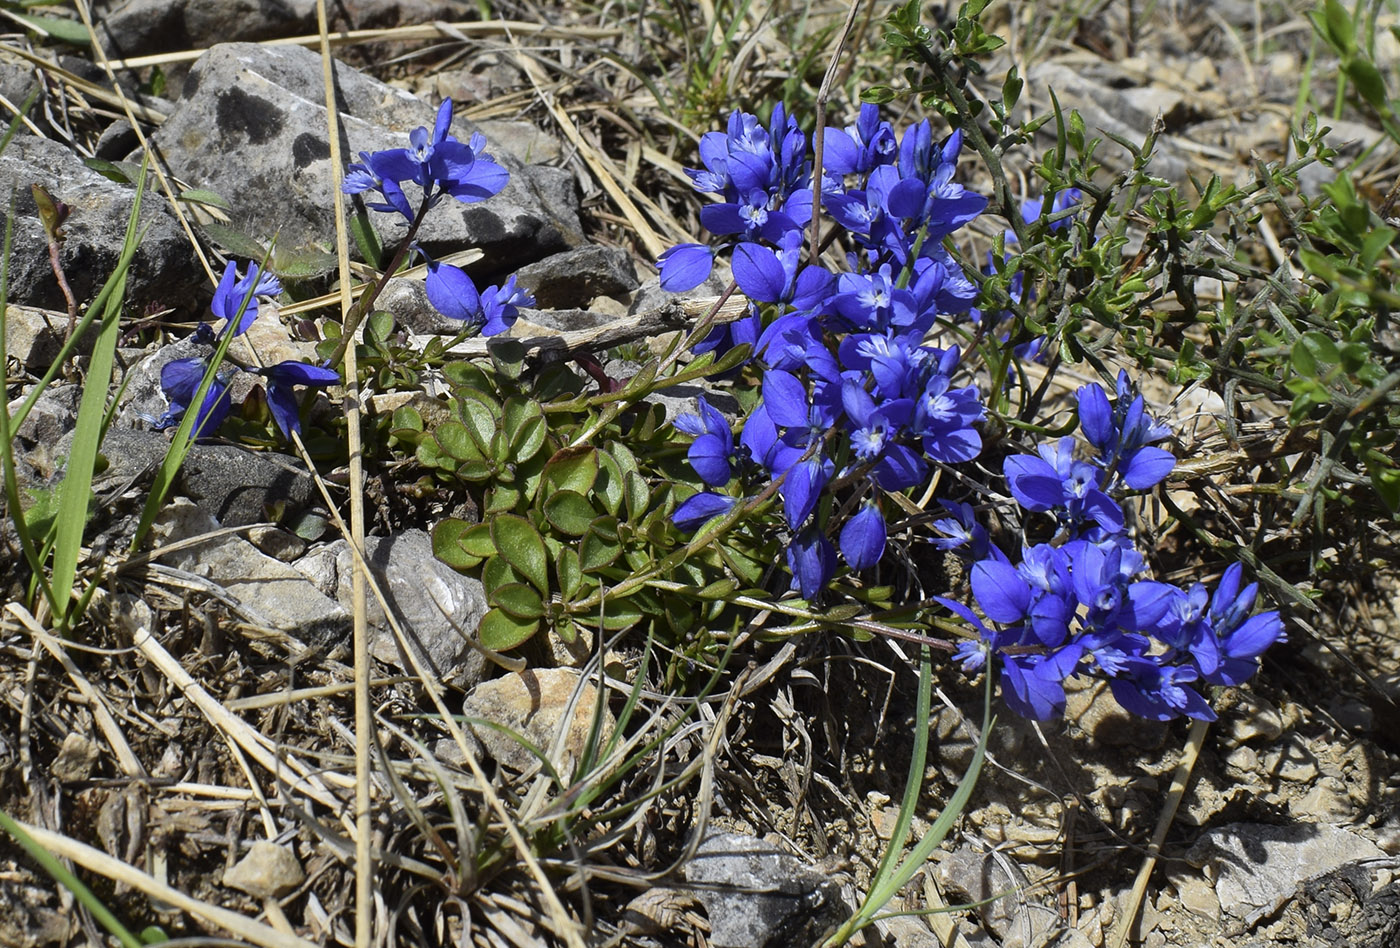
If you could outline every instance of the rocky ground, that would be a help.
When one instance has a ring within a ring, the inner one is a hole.
[[[0,156],[0,190],[11,193],[7,391],[13,409],[55,360],[70,321],[29,186],[37,182],[72,208],[59,258],[77,302],[89,301],[118,257],[145,138],[179,193],[196,188],[221,199],[146,193],[120,361],[128,385],[105,443],[89,562],[114,563],[81,637],[58,641],[21,608],[5,612],[0,640],[0,810],[134,866],[141,880],[96,870],[85,854],[66,853],[119,918],[176,936],[225,935],[228,923],[173,894],[260,920],[252,944],[353,944],[353,879],[348,852],[354,747],[349,648],[351,552],[330,515],[344,500],[344,470],[328,464],[325,496],[299,457],[225,442],[195,446],[156,529],[158,556],[126,558],[122,552],[169,437],[150,428],[166,407],[158,376],[209,301],[203,248],[246,257],[269,247],[305,291],[249,333],[264,361],[314,357],[313,327],[335,266],[321,56],[310,48],[262,41],[315,33],[315,4],[297,0],[253,16],[239,3],[128,1],[93,8],[136,126],[92,57],[35,48],[19,33],[0,46],[0,96],[17,104],[38,87],[38,103]],[[588,944],[771,946],[810,944],[854,909],[894,828],[913,739],[911,649],[826,635],[746,645],[718,687],[679,703],[636,642],[529,653],[527,671],[500,669],[463,641],[487,608],[481,584],[434,560],[428,530],[449,511],[416,497],[398,465],[372,467],[370,564],[409,643],[370,605],[381,762],[408,786],[381,775],[375,844],[385,856],[377,920],[389,944],[554,945],[571,917],[591,932]],[[1110,945],[1129,920],[1132,943],[1155,947],[1400,944],[1400,626],[1384,534],[1336,551],[1337,570],[1313,580],[1319,611],[1289,614],[1289,644],[1272,652],[1259,679],[1219,700],[1220,722],[1205,732],[1130,718],[1088,684],[1072,694],[1066,721],[1037,726],[1002,711],[988,745],[988,764],[959,828],[881,921],[861,935],[867,945]],[[693,237],[695,206],[680,168],[696,160],[673,115],[601,49],[679,84],[680,66],[654,59],[671,34],[612,10],[499,8],[496,15],[556,30],[444,27],[433,36],[388,32],[337,50],[344,153],[395,147],[448,96],[460,104],[458,134],[479,127],[512,180],[495,200],[431,218],[418,241],[489,282],[513,273],[538,299],[516,334],[635,342],[668,311],[651,263],[668,244]],[[1157,5],[1130,23],[1123,3],[1076,16],[1063,4],[1009,4],[993,21],[1010,42],[983,79],[994,90],[1010,62],[1020,63],[1031,111],[1047,108],[1050,88],[1091,127],[1137,140],[1162,116],[1156,174],[1181,185],[1287,158],[1298,89],[1312,49],[1305,4],[1179,3]],[[106,944],[93,920],[8,840],[0,844],[0,945]],[[547,846],[551,813],[573,804],[531,753],[481,721],[525,734],[564,772],[585,748],[596,709],[603,735],[620,728],[637,760],[590,807],[610,813],[594,837]],[[981,691],[951,667],[938,671],[931,755],[913,837],[924,836],[962,776],[981,732]],[[70,449],[81,381],[63,372],[17,432],[19,480],[39,497],[56,483]],[[504,842],[483,879],[444,856],[496,823],[493,795],[541,846],[541,867],[522,866]],[[755,99],[779,94],[800,51],[775,11],[737,62]],[[1384,195],[1396,173],[1393,145],[1348,112],[1331,138],[1369,195]],[[352,5],[357,30],[469,20],[477,5],[380,0]],[[411,345],[445,329],[413,276],[391,281],[383,300]],[[475,773],[413,677],[425,671],[446,686],[451,711],[478,721],[471,749],[490,769]],[[1139,910],[1131,892],[1176,780],[1187,783]],[[1186,409],[1165,389],[1156,406],[1183,431],[1210,408]],[[6,600],[26,601],[18,559],[5,559]],[[405,396],[380,392],[369,409],[388,416]],[[1397,57],[1400,45],[1380,30],[1377,57]],[[845,9],[812,9],[812,18],[837,23]],[[979,907],[932,915],[919,910],[975,902]],[[1105,148],[1109,172],[1125,159]]]

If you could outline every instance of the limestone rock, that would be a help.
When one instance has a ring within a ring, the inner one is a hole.
[[[216,45],[193,66],[174,112],[153,138],[173,172],[192,185],[209,189],[230,201],[233,228],[264,241],[276,233],[281,249],[327,248],[334,235],[330,149],[326,137],[320,56],[301,47],[236,44]],[[505,153],[495,156],[512,174],[506,189],[486,201],[468,205],[448,200],[433,210],[418,233],[418,242],[434,256],[475,246],[486,253],[474,273],[506,272],[582,241],[577,198],[568,172],[539,165],[523,165]],[[354,161],[359,152],[407,147],[407,134],[417,126],[433,126],[433,106],[338,63],[335,70],[343,109],[344,161]],[[399,216],[376,213],[371,214],[387,245],[397,240],[407,227]],[[465,140],[473,130],[466,121],[454,122],[454,134]]]
[[[254,843],[247,854],[224,874],[223,881],[225,885],[238,889],[260,899],[276,898],[289,893],[304,881],[305,875],[300,863],[290,849],[265,840],[261,840]]]
[[[549,753],[564,722],[570,702],[577,689],[580,693],[568,722],[562,750],[566,758],[577,760],[583,750],[591,728],[597,700],[596,687],[586,682],[580,687],[581,673],[569,668],[544,668],[509,674],[480,684],[464,700],[464,715],[491,722],[517,734],[544,753]],[[523,772],[539,762],[539,758],[518,741],[494,728],[474,726],[472,730],[493,758],[504,767]],[[599,740],[606,740],[615,725],[615,719],[605,706]]]

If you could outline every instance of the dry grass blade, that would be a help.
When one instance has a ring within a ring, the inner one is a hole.
[[[87,702],[100,729],[112,748],[124,773],[131,777],[146,777],[146,771],[132,750],[103,696],[94,689],[61,646],[61,641],[44,630],[29,612],[20,603],[10,603],[7,611],[17,619],[52,656],[60,662],[78,690]]]
[[[1167,833],[1173,821],[1209,729],[1209,721],[1193,720],[1182,759],[1176,769],[1146,856],[1139,870],[1127,902],[1111,936],[1106,943],[1111,948],[1125,948],[1138,919],[1149,881]]]
[[[54,832],[21,822],[21,827],[48,851],[61,858],[68,859],[90,872],[140,891],[155,900],[159,900],[223,929],[259,948],[317,948],[314,943],[262,924],[237,913],[209,904],[171,887],[117,859],[101,851]]]
[[[364,508],[360,408],[355,345],[347,346],[344,357],[345,398],[351,525],[348,543],[356,552],[353,565],[351,605],[353,628],[355,751],[355,948],[368,948],[373,937],[375,864],[370,839],[372,798],[370,780],[373,720],[369,693],[370,667],[365,588],[367,570],[360,554],[364,547]],[[331,58],[325,0],[317,0],[318,39],[322,63],[327,128],[332,174],[332,196],[339,275],[342,325],[348,330],[352,306],[350,292],[349,241],[342,187],[343,162],[340,153],[340,134],[333,62]]]
[[[339,31],[333,34],[318,34],[263,40],[261,46],[302,46],[315,49],[325,41],[334,46],[392,42],[408,42],[439,39],[456,35],[485,36],[515,35],[564,40],[613,38],[621,33],[621,29],[578,26],[560,28],[524,21],[502,20],[449,22],[378,29]],[[135,70],[148,67],[195,61],[207,52],[207,47],[111,61],[114,68]]]
[[[291,788],[334,810],[339,810],[341,803],[325,786],[316,774],[316,769],[289,755],[281,758],[267,746],[270,742],[243,720],[232,714],[185,671],[179,663],[155,638],[149,629],[142,627],[134,631],[133,644],[166,678],[200,709],[212,726],[271,773],[285,779],[288,769],[297,776]],[[335,781],[338,775],[328,773],[325,779]]]
[[[655,259],[672,245],[659,235],[628,194],[628,190],[636,191],[629,181],[624,185],[610,159],[582,135],[565,108],[559,105],[555,97],[543,90],[547,80],[536,61],[522,52],[516,37],[512,35],[509,40],[515,61],[534,87],[539,100],[550,112],[559,128],[584,160],[595,177],[635,231],[648,254]]]

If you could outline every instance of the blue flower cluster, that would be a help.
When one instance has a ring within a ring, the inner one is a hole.
[[[718,250],[698,243],[675,246],[659,259],[662,287],[674,291],[691,288],[708,277],[717,252],[728,250],[735,282],[752,304],[748,317],[717,329],[695,349],[700,352],[748,343],[762,375],[761,398],[736,437],[724,417],[702,399],[700,415],[677,418],[676,426],[695,437],[687,457],[708,489],[681,503],[673,521],[687,532],[734,508],[753,487],[776,482],[788,536],[786,557],[794,588],[811,601],[830,583],[840,554],[853,570],[871,568],[884,555],[888,527],[880,506],[885,493],[924,484],[933,464],[969,461],[982,451],[977,424],[985,414],[976,389],[954,383],[961,353],[924,343],[941,317],[969,311],[977,289],[942,245],[942,240],[983,211],[988,200],[952,181],[962,137],[935,143],[928,121],[906,132],[901,140],[868,104],[854,127],[823,129],[825,166],[820,178],[822,204],[849,237],[846,267],[838,274],[803,258],[806,235],[813,216],[813,177],[806,136],[780,104],[766,127],[753,115],[734,112],[725,133],[711,132],[700,141],[701,169],[689,171],[697,190],[716,193],[723,199],[702,209],[701,222],[722,241]],[[850,513],[837,525],[832,485],[839,482]]]
[[[465,144],[449,133],[453,114],[453,102],[448,98],[439,108],[432,132],[421,126],[410,133],[410,147],[360,154],[361,161],[350,165],[343,182],[344,193],[376,196],[367,205],[371,210],[399,214],[408,222],[410,238],[428,211],[449,196],[462,203],[480,202],[503,190],[510,176],[485,150],[486,141],[478,131]],[[516,321],[519,307],[535,305],[532,297],[516,285],[514,275],[502,286],[479,292],[473,280],[459,267],[434,261],[415,243],[414,248],[427,261],[429,270],[425,285],[430,302],[441,314],[464,323],[469,333],[490,336],[505,332]],[[411,182],[421,194],[416,208],[403,188]]]
[[[686,533],[774,491],[779,496],[791,587],[812,601],[829,585],[842,558],[851,570],[869,570],[884,556],[889,530],[882,507],[890,494],[928,483],[934,465],[967,462],[980,456],[983,407],[975,387],[957,384],[960,350],[929,344],[937,327],[971,317],[978,339],[1005,339],[1004,314],[973,310],[978,291],[943,242],[985,209],[988,200],[953,181],[961,135],[935,143],[927,121],[898,136],[873,105],[863,107],[855,126],[823,129],[824,167],[814,176],[804,133],[780,104],[766,127],[755,116],[735,111],[725,132],[709,132],[700,142],[701,169],[687,170],[696,189],[720,197],[700,213],[715,242],[674,246],[658,259],[662,288],[681,292],[705,281],[721,253],[729,256],[735,282],[751,303],[747,317],[714,329],[694,351],[721,351],[746,343],[761,398],[736,428],[702,396],[698,414],[679,416],[674,426],[692,438],[687,457],[704,488],[679,504],[672,519]],[[1125,524],[1124,499],[1162,483],[1176,463],[1162,444],[1171,432],[1149,416],[1125,373],[1120,373],[1115,393],[1093,384],[1076,393],[1083,448],[1073,436],[1006,459],[1002,469],[1011,495],[1026,512],[1053,518],[1053,540],[1025,547],[1016,563],[996,547],[969,503],[941,501],[947,515],[933,521],[931,545],[967,557],[978,611],[954,600],[937,598],[978,633],[954,653],[969,672],[999,661],[1007,703],[1022,714],[1044,719],[1064,711],[1066,678],[1083,673],[1105,677],[1120,705],[1146,718],[1214,717],[1198,686],[1239,684],[1257,672],[1261,652],[1285,635],[1276,611],[1252,616],[1258,586],[1242,586],[1240,565],[1230,565],[1212,594],[1199,582],[1187,590],[1151,579]],[[806,255],[816,189],[846,248],[845,267],[835,273]],[[1071,188],[1048,198],[1051,214],[1064,215],[1081,196]],[[1038,221],[1047,197],[1023,205],[1024,220]],[[1043,339],[1016,349],[1020,358],[1035,359]],[[1030,292],[1013,279],[1010,296],[1019,303]]]
[[[1119,373],[1115,400],[1099,385],[1084,386],[1077,394],[1080,430],[1093,452],[1089,459],[1076,459],[1074,437],[1039,449],[1039,456],[1009,456],[1002,468],[1013,498],[1027,511],[1052,514],[1058,527],[1055,541],[1026,547],[1015,564],[992,545],[972,550],[971,590],[989,626],[964,604],[941,597],[937,600],[970,624],[979,637],[963,644],[955,655],[967,670],[982,668],[991,654],[1000,659],[1004,698],[1020,714],[1044,720],[1064,712],[1066,678],[1083,672],[1106,678],[1118,703],[1135,714],[1160,721],[1182,716],[1211,721],[1216,717],[1196,685],[1239,685],[1255,674],[1262,652],[1285,635],[1277,611],[1252,616],[1258,585],[1241,586],[1242,569],[1237,562],[1226,570],[1213,595],[1199,582],[1186,589],[1145,578],[1147,563],[1126,532],[1120,498],[1129,491],[1149,489],[1164,480],[1176,463],[1171,453],[1156,445],[1171,434],[1145,412],[1143,398],[1133,392],[1125,373]],[[942,526],[953,538],[944,548],[976,543],[975,531]]]
[[[242,335],[259,315],[258,296],[276,296],[283,291],[276,277],[251,264],[246,274],[239,278],[235,262],[229,260],[211,303],[213,316],[227,321],[220,335]],[[340,377],[337,371],[288,359],[275,365],[252,370],[265,378],[267,403],[272,417],[285,437],[301,430],[298,406],[294,394],[295,385],[324,387],[337,383]],[[153,425],[158,430],[176,426],[190,406],[208,369],[208,357],[191,357],[171,360],[161,369],[161,386],[170,407]],[[192,433],[193,438],[212,436],[233,407],[229,384],[240,368],[231,362],[226,362],[215,376],[200,407]],[[197,343],[214,344],[217,338],[208,323],[201,323],[194,336]]]

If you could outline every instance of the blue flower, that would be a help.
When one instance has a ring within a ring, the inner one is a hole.
[[[668,292],[682,292],[698,286],[710,277],[713,267],[715,251],[704,244],[684,243],[673,246],[661,254],[657,261],[660,273],[660,286]]]
[[[466,144],[449,134],[453,113],[453,102],[448,98],[439,108],[432,132],[421,126],[410,133],[410,147],[361,154],[361,162],[350,166],[341,188],[347,193],[379,192],[384,203],[370,205],[372,209],[398,212],[411,221],[416,216],[401,189],[404,182],[413,181],[424,193],[424,210],[435,205],[444,197],[449,196],[463,203],[479,202],[499,192],[507,182],[509,175],[485,150],[485,138],[476,132]]]
[[[1170,437],[1170,429],[1147,416],[1143,398],[1133,392],[1125,371],[1119,371],[1116,402],[1111,405],[1102,386],[1095,384],[1083,386],[1077,392],[1080,425],[1085,437],[1099,452],[1097,463],[1111,471],[1128,487],[1135,490],[1145,490],[1161,482],[1175,466],[1176,459],[1169,451],[1149,445]]]
[[[154,430],[164,430],[177,425],[192,402],[208,367],[208,361],[200,356],[172,360],[161,367],[161,386],[170,407],[154,425]],[[228,383],[233,373],[230,368],[223,368],[212,380],[192,429],[191,438],[196,439],[213,436],[231,409],[231,395],[228,390]]]
[[[839,538],[840,550],[850,567],[855,570],[867,569],[877,564],[883,555],[887,540],[887,525],[878,507],[873,503],[867,502],[842,527]]]
[[[1054,512],[1063,525],[1076,528],[1092,521],[1108,533],[1120,533],[1123,528],[1122,508],[1098,486],[1103,474],[1096,466],[1073,459],[1074,440],[1066,436],[1054,445],[1040,445],[1037,450],[1040,456],[1012,455],[1005,459],[1003,469],[1009,489],[1018,503],[1027,510],[1038,512]]]
[[[735,446],[733,432],[722,414],[701,395],[697,399],[700,415],[680,414],[675,418],[673,424],[679,430],[695,437],[688,451],[688,460],[703,482],[711,486],[722,486],[728,483],[734,474]]]
[[[691,533],[713,518],[727,514],[731,511],[739,501],[735,497],[709,492],[699,492],[678,505],[671,517],[672,521],[680,531]]]
[[[301,432],[298,406],[293,391],[295,385],[323,387],[340,382],[340,374],[332,369],[310,365],[296,361],[284,361],[260,371],[267,378],[266,393],[268,406],[274,420],[284,436],[289,438],[292,432]]]
[[[224,331],[236,336],[244,333],[257,317],[259,312],[258,296],[275,296],[283,292],[280,283],[274,275],[263,272],[257,264],[250,264],[248,271],[242,278],[238,276],[235,262],[231,259],[226,265],[224,272],[211,302],[211,310],[216,317],[228,321]],[[233,322],[251,289],[252,295],[236,325]]]
[[[425,288],[430,302],[438,312],[449,318],[467,323],[469,328],[484,336],[494,336],[506,331],[516,322],[519,306],[534,306],[534,298],[517,285],[513,274],[500,288],[492,287],[480,294],[472,280],[460,267],[429,260]]]
[[[791,588],[798,590],[803,599],[810,601],[815,600],[831,579],[836,567],[836,551],[822,530],[816,526],[810,526],[796,534],[788,546],[786,553],[787,564],[792,577]]]

